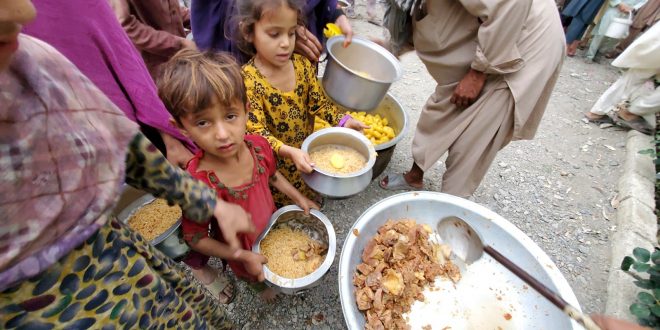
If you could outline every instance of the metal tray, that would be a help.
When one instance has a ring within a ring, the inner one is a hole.
[[[383,199],[365,211],[354,224],[345,240],[341,253],[338,271],[338,278],[341,304],[346,324],[349,329],[364,329],[365,318],[356,306],[352,279],[366,243],[377,233],[377,229],[389,219],[412,219],[435,228],[440,220],[451,215],[460,217],[479,232],[485,243],[490,244],[560,295],[570,304],[580,309],[578,302],[571,288],[554,263],[533,241],[515,226],[500,216],[484,207],[473,202],[447,194],[432,192],[407,192]],[[456,285],[457,294],[447,298],[443,306],[438,300],[428,299],[424,302],[416,302],[408,322],[414,330],[430,324],[433,329],[441,329],[449,325],[453,329],[494,329],[499,326],[503,329],[580,329],[582,328],[505,268],[485,254],[480,260],[469,266],[463,275],[473,278],[468,288],[460,282]],[[447,324],[447,319],[452,319],[453,324]],[[440,295],[444,293],[446,288],[441,288]]]

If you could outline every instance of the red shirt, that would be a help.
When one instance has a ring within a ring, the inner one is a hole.
[[[276,159],[272,150],[265,138],[255,135],[246,135],[244,139],[254,160],[254,166],[251,182],[235,187],[226,187],[218,178],[214,171],[198,170],[199,163],[203,156],[203,151],[199,151],[187,164],[187,170],[195,178],[204,182],[215,190],[219,198],[230,203],[238,204],[251,215],[251,219],[256,229],[253,234],[238,234],[243,249],[251,250],[253,244],[267,225],[276,208],[272,196],[269,186],[269,180],[276,172]],[[205,224],[196,223],[183,217],[182,226],[185,240],[190,242],[205,237],[210,237],[224,243],[224,241],[214,218]],[[237,276],[251,278],[240,262],[228,261],[229,265]]]

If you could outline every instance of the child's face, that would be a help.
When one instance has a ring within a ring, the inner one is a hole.
[[[251,36],[253,44],[256,50],[257,56],[265,65],[270,65],[277,68],[283,67],[289,63],[292,54],[295,46],[295,32],[297,25],[297,12],[284,4],[273,10],[268,11],[262,15],[261,19],[255,23],[253,36]]]
[[[235,100],[228,106],[223,105],[218,102],[214,102],[212,106],[199,112],[188,114],[180,118],[181,124],[180,128],[184,134],[193,140],[207,155],[215,157],[219,159],[228,159],[236,156],[244,139],[246,128],[247,115],[246,106],[239,100]]]

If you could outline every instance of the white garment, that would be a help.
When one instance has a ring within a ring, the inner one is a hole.
[[[622,68],[630,68],[613,84],[607,89],[595,103],[590,112],[599,115],[606,115],[618,104],[624,101],[630,101],[629,111],[640,116],[646,115],[660,111],[659,92],[653,85],[652,79],[660,74],[660,24],[657,23],[636,40],[618,57],[611,64]]]
[[[607,115],[616,105],[625,100],[631,101],[631,105],[628,111],[642,116],[647,114],[649,106],[653,104],[652,99],[645,101],[644,97],[654,92],[651,79],[658,73],[657,70],[641,69],[629,69],[600,96],[590,111],[591,113],[599,115]],[[636,106],[638,100],[642,101],[646,105]],[[644,113],[635,113],[637,112],[646,112]]]
[[[623,68],[654,69],[660,69],[660,24],[656,23],[649,29],[636,39],[631,45],[627,47],[625,51],[612,62],[612,65]]]

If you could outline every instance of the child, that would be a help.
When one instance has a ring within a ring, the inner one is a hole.
[[[239,13],[239,27],[241,34],[240,46],[243,51],[254,55],[252,59],[242,67],[248,97],[252,111],[249,115],[248,131],[265,137],[280,158],[278,168],[289,181],[306,196],[321,201],[303,182],[298,171],[311,173],[313,165],[308,154],[300,150],[303,140],[313,132],[314,116],[319,116],[330,124],[337,125],[359,130],[368,127],[348,116],[341,114],[332,101],[328,99],[318,81],[316,67],[306,57],[293,53],[296,39],[295,29],[300,25],[301,9],[296,0],[246,0],[240,2]],[[289,204],[287,198],[281,194],[274,194],[276,203],[284,205]]]
[[[200,225],[184,218],[182,222],[184,237],[193,250],[184,261],[193,269],[194,275],[225,303],[230,303],[232,296],[231,284],[207,265],[210,256],[227,260],[229,265],[238,277],[256,282],[255,274],[260,274],[265,257],[251,252],[251,246],[267,224],[275,208],[268,183],[290,198],[307,212],[318,206],[295,189],[276,169],[276,159],[266,139],[255,135],[245,135],[248,107],[246,93],[239,67],[231,56],[221,53],[202,53],[192,50],[182,50],[163,66],[159,87],[159,95],[173,118],[173,123],[201,149],[188,163],[187,169],[193,177],[203,181],[216,190],[219,198],[241,206],[250,214],[256,229],[254,234],[239,236],[243,250],[233,250],[223,242],[215,221]],[[262,299],[269,301],[275,298],[276,292],[262,285]]]

